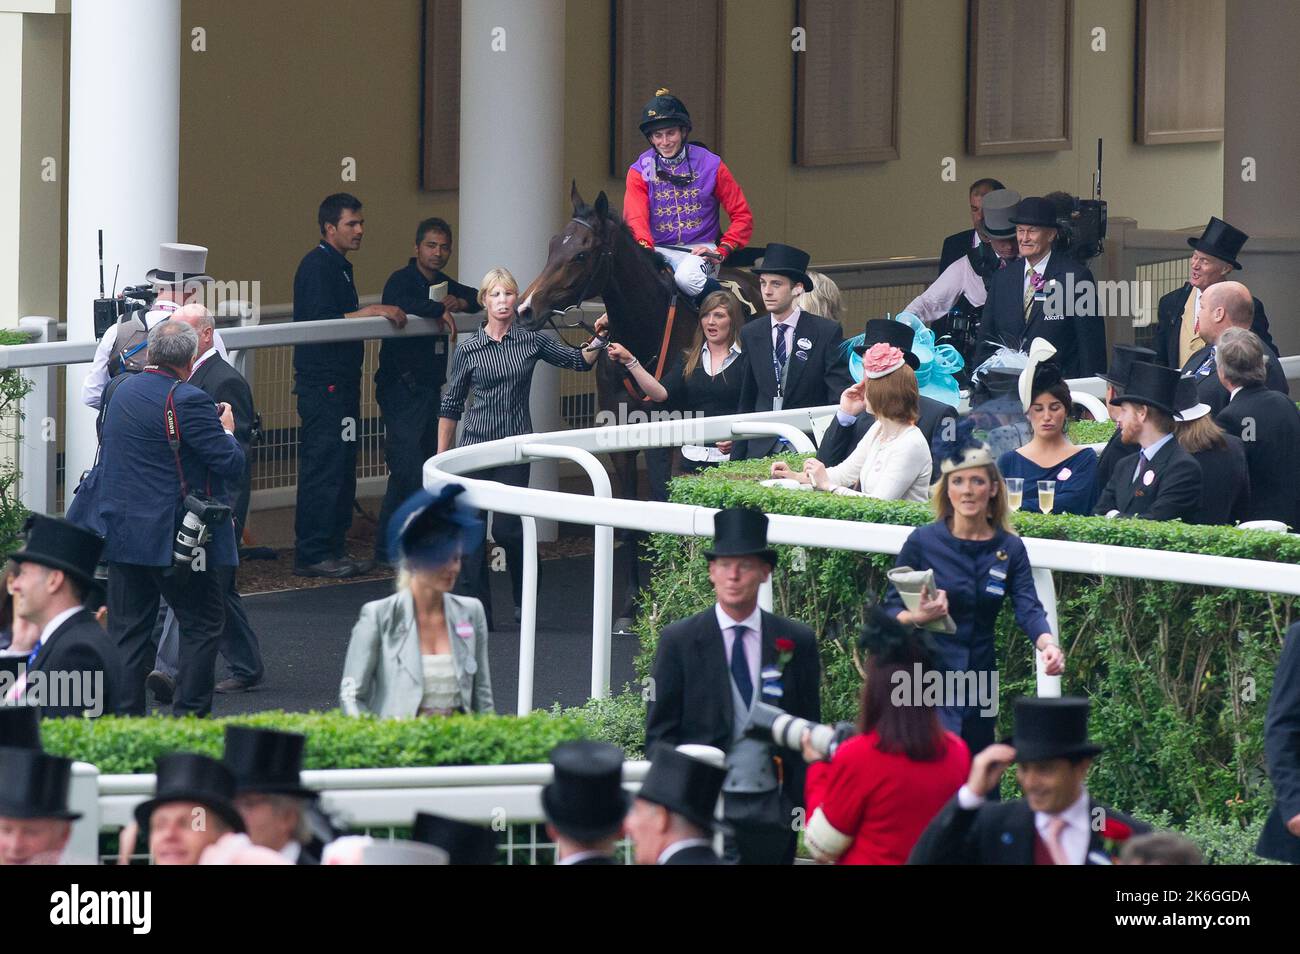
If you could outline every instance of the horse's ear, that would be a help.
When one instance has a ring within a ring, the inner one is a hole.
[[[606,193],[602,190],[597,197],[594,208],[598,216],[602,219],[607,217],[609,210],[609,203]]]
[[[576,178],[571,181],[571,201],[573,205],[573,214],[577,214],[581,206],[585,204],[576,187]]]

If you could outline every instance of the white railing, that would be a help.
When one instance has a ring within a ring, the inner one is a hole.
[[[689,443],[704,444],[779,431],[790,435],[796,451],[810,452],[813,420],[835,412],[829,407],[685,420],[674,420],[526,435],[452,449],[425,462],[424,485],[431,487],[453,479],[467,486],[466,500],[481,509],[590,526],[605,534],[614,528],[712,538],[715,509],[692,505],[609,498],[510,486],[471,477],[476,470],[562,455],[604,454]],[[1203,585],[1208,581],[1225,588],[1300,595],[1300,566],[1227,557],[1025,537],[1024,543],[1034,570],[1034,583],[1054,632],[1060,637],[1052,573],[1067,572]],[[768,515],[770,543],[897,555],[913,527],[775,514]],[[611,634],[602,614],[610,602],[613,582],[613,555],[602,547],[594,565],[592,695],[597,698],[607,696]],[[521,651],[519,712],[531,708],[535,618],[524,617],[521,642],[529,648],[527,670]],[[535,536],[525,535],[524,607],[536,606]],[[1060,695],[1060,677],[1045,676],[1041,653],[1035,651],[1038,695]],[[1106,386],[1098,378],[1070,380],[1071,390],[1093,393]],[[760,597],[765,609],[772,609],[770,584]]]

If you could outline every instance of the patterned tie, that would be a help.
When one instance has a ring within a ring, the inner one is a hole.
[[[1216,372],[1216,354],[1217,346],[1211,346],[1210,353],[1207,358],[1196,372],[1196,377],[1201,378],[1207,377]]]
[[[753,685],[746,653],[744,638],[748,630],[746,626],[736,626],[731,628],[734,636],[730,665],[731,675],[741,698],[747,708],[751,704],[753,692]]]
[[[1049,853],[1055,865],[1067,865],[1071,863],[1063,845],[1061,836],[1066,826],[1066,821],[1058,816],[1050,819],[1047,826],[1047,834],[1046,845]]]
[[[1023,309],[1023,313],[1027,319],[1030,312],[1034,298],[1035,290],[1033,279],[1035,272],[1032,267],[1028,267],[1027,279],[1024,296]]]
[[[786,326],[784,323],[777,326],[777,333],[775,347],[775,354],[778,365],[783,369],[786,365],[788,354],[786,336]]]

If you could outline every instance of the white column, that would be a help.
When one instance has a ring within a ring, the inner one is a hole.
[[[182,45],[180,0],[76,0],[72,9],[69,92],[68,245],[67,306],[68,340],[93,340],[92,301],[98,296],[97,229],[104,228],[106,283],[111,284],[115,267],[121,264],[119,286],[142,282],[148,269],[155,266],[160,242],[177,241],[179,140],[179,59]],[[68,368],[65,433],[67,501],[83,470],[92,463],[95,447],[94,412],[82,405],[80,393],[88,365]]]
[[[458,243],[461,281],[474,286],[491,266],[507,266],[523,288],[539,273],[546,260],[548,241],[560,224],[563,194],[564,58],[564,0],[475,0],[463,4],[461,38],[460,174]],[[538,363],[531,395],[532,418],[537,432],[560,428],[558,373],[547,364]],[[531,486],[549,489],[558,487],[555,462],[534,463]],[[555,521],[538,520],[538,539],[553,540],[557,534]]]

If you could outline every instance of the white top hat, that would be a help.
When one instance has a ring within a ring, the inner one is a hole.
[[[150,270],[146,275],[147,280],[153,284],[174,285],[192,282],[212,282],[213,278],[205,273],[207,248],[202,246],[174,243],[162,243],[160,247],[158,267]]]

